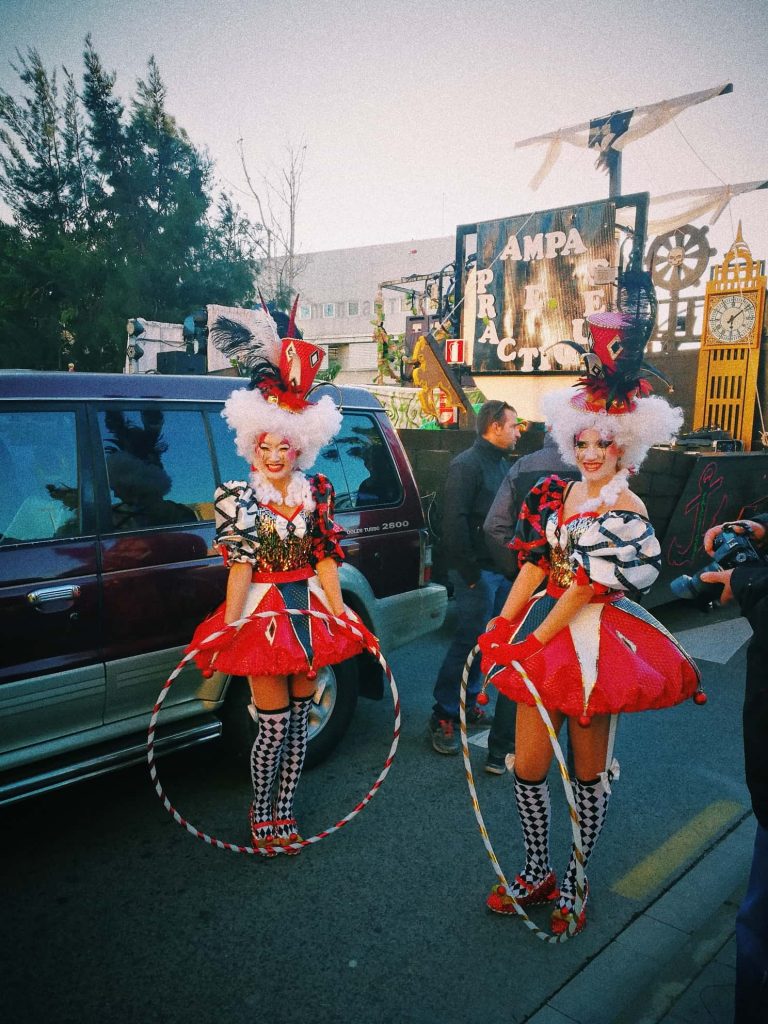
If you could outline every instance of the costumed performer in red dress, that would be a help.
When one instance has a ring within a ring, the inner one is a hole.
[[[608,754],[611,717],[620,713],[666,707],[690,698],[697,690],[700,673],[673,637],[654,617],[627,596],[642,594],[654,583],[661,566],[660,547],[642,501],[628,488],[628,476],[638,468],[652,444],[669,442],[682,425],[682,413],[658,397],[650,396],[647,382],[621,372],[621,345],[626,341],[627,319],[617,311],[590,317],[593,351],[588,365],[591,374],[576,387],[549,393],[542,400],[546,421],[564,459],[579,468],[582,479],[566,484],[555,475],[541,480],[527,495],[511,547],[517,550],[521,567],[504,608],[479,641],[490,682],[517,704],[514,785],[527,861],[510,889],[521,906],[553,901],[552,932],[559,936],[573,920],[576,895],[576,857],[574,848],[558,888],[549,848],[550,796],[546,777],[554,754],[548,733],[533,697],[512,662],[518,662],[534,684],[557,732],[567,719],[575,767],[574,791],[585,867],[605,820],[613,776]],[[488,907],[498,913],[515,913],[508,891],[496,885],[487,900]],[[587,887],[576,931],[585,927]]]
[[[226,601],[197,628],[188,650],[204,646],[194,659],[205,675],[215,670],[248,677],[252,698],[249,711],[259,727],[250,757],[254,796],[249,815],[252,846],[265,856],[300,840],[293,811],[294,796],[302,771],[307,746],[308,720],[318,668],[358,655],[365,646],[347,628],[312,617],[282,615],[285,609],[311,609],[349,620],[369,640],[376,642],[357,617],[343,603],[338,574],[343,530],[333,522],[334,491],[329,480],[319,473],[308,478],[304,473],[341,427],[341,415],[329,395],[312,404],[305,399],[323,355],[322,350],[292,336],[295,304],[286,338],[280,341],[276,326],[266,309],[257,311],[257,325],[243,346],[243,327],[222,321],[213,324],[217,346],[226,352],[229,344],[221,339],[229,330],[238,343],[241,361],[252,368],[251,389],[234,390],[221,413],[235,433],[237,451],[252,464],[248,481],[228,481],[216,490],[214,501],[217,541],[229,570]],[[258,617],[209,645],[203,643],[213,632],[254,612],[274,611],[274,616]]]

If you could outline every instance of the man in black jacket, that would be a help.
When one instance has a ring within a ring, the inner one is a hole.
[[[565,462],[550,434],[546,432],[541,448],[519,458],[508,471],[490,508],[484,523],[486,544],[498,570],[513,583],[518,571],[517,552],[510,549],[509,544],[513,539],[521,506],[529,491],[543,477],[555,474],[566,480],[578,479],[580,471],[573,465]],[[516,704],[499,692],[496,702],[494,718],[488,739],[488,751],[485,769],[489,774],[502,775],[506,772],[506,755],[514,750]]]
[[[459,717],[459,695],[462,672],[467,656],[489,620],[501,610],[510,586],[509,580],[497,571],[487,549],[483,532],[483,521],[508,469],[504,455],[513,449],[520,435],[521,424],[514,409],[505,402],[492,400],[485,403],[478,412],[476,426],[478,436],[472,447],[456,456],[449,465],[443,498],[442,548],[455,585],[456,625],[454,636],[438,674],[434,689],[435,702],[429,726],[433,749],[442,754],[458,754],[460,746],[455,727]],[[476,706],[476,697],[481,685],[480,662],[478,657],[473,664],[467,686],[467,719],[470,724],[481,724],[484,712]]]
[[[768,667],[768,513],[751,519],[714,527],[705,534],[705,549],[712,555],[714,538],[726,525],[737,532],[747,532],[755,546],[764,556],[762,565],[750,565],[701,574],[702,581],[723,583],[722,604],[734,598],[752,627],[753,634],[748,647],[743,723],[746,779],[757,821],[757,832],[748,889],[737,916],[736,925],[737,964],[736,973],[735,1024],[764,1024],[768,1019]]]

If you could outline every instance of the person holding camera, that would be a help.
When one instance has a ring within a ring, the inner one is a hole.
[[[736,918],[736,936],[737,956],[735,1005],[735,1024],[764,1024],[768,1017],[768,675],[765,668],[768,663],[768,514],[760,514],[751,519],[717,525],[705,533],[704,546],[708,554],[716,556],[718,536],[726,530],[749,537],[762,561],[704,572],[700,576],[704,583],[722,585],[721,605],[735,599],[754,632],[747,649],[746,683],[743,710],[743,731],[746,779],[758,824],[748,888]]]

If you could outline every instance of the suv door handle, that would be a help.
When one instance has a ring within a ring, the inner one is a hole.
[[[31,592],[27,596],[27,600],[34,608],[40,608],[43,604],[51,602],[73,601],[79,597],[81,592],[80,586],[76,585],[67,585],[63,586],[47,588]]]

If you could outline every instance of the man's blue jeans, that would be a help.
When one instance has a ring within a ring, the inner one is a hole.
[[[758,823],[752,864],[747,892],[737,914],[736,925],[736,944],[737,956],[734,1024],[764,1024],[768,1019],[768,830]]]
[[[462,673],[467,657],[489,620],[500,612],[511,587],[510,581],[504,575],[491,571],[483,570],[475,587],[469,588],[458,573],[452,572],[451,577],[455,584],[456,622],[453,639],[438,673],[433,695],[435,700],[434,711],[437,717],[459,720],[459,696]],[[481,686],[480,659],[479,654],[473,663],[467,685],[467,707],[473,706]]]

